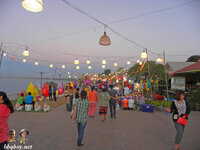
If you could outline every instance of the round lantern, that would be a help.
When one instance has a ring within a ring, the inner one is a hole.
[[[15,56],[12,56],[11,59],[14,60],[15,60]]]

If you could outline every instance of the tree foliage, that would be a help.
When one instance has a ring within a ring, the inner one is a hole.
[[[159,64],[154,61],[150,61],[146,62],[146,63],[144,67],[141,71],[137,73],[132,73],[135,72],[141,68],[142,67],[138,64],[135,64],[134,66],[129,69],[128,73],[129,75],[137,80],[146,80],[150,79],[148,77],[148,65],[149,63],[150,77],[153,80],[165,81],[165,77],[164,66],[161,64]]]
[[[105,75],[109,75],[111,72],[111,70],[110,69],[106,69],[104,72]]]
[[[186,62],[196,62],[200,59],[200,55],[192,55],[194,56],[190,56],[187,60]]]

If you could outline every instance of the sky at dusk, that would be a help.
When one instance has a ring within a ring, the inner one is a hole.
[[[112,66],[114,62],[118,63],[118,67],[131,67],[137,60],[144,49],[122,38],[107,28],[106,31],[111,40],[111,45],[106,47],[99,45],[99,38],[104,34],[104,26],[79,12],[68,5],[61,0],[43,0],[44,8],[42,12],[36,13],[30,12],[24,9],[21,4],[22,0],[0,0],[0,40],[3,44],[3,49],[7,51],[7,56],[3,58],[0,75],[5,76],[13,75],[14,76],[38,76],[40,71],[46,72],[47,76],[51,76],[53,72],[57,71],[66,74],[68,71],[73,72],[83,73],[103,72],[101,65],[101,61],[104,57],[107,61],[106,69],[118,70]],[[200,55],[200,0],[191,2],[190,4],[163,11],[142,16],[142,14],[186,3],[193,0],[102,0],[70,0],[70,2],[110,27],[125,37],[138,43],[152,52],[149,52],[149,60],[155,60],[165,49],[166,57],[166,61],[186,61],[189,56],[194,55]],[[22,63],[22,53],[27,45],[29,47],[30,55],[27,59],[27,64]],[[77,56],[80,62],[80,70],[77,71],[73,62]],[[92,70],[88,70],[86,62],[89,57],[91,61]],[[54,64],[58,69],[48,67],[50,63]],[[131,61],[131,65],[127,66],[126,63],[127,59]],[[62,64],[66,65],[66,69],[62,71],[61,66]],[[16,60],[11,60],[10,57],[16,55]],[[39,61],[39,66],[34,66],[35,61]],[[123,20],[127,18],[133,18],[131,19]]]

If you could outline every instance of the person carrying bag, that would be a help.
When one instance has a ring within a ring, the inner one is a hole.
[[[184,92],[182,91],[178,91],[176,94],[175,99],[177,99],[172,102],[170,109],[167,110],[168,112],[173,113],[173,116],[172,116],[174,124],[175,127],[177,132],[176,134],[175,141],[175,145],[174,149],[177,150],[182,150],[182,147],[181,149],[180,145],[183,135],[185,126],[186,126],[188,118],[188,116],[190,113],[190,107],[187,101],[184,100]]]

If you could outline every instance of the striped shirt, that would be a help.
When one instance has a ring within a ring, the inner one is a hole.
[[[76,122],[79,123],[86,123],[87,121],[88,115],[89,103],[87,99],[82,99],[84,100],[79,99],[76,104],[77,108],[77,113]]]

